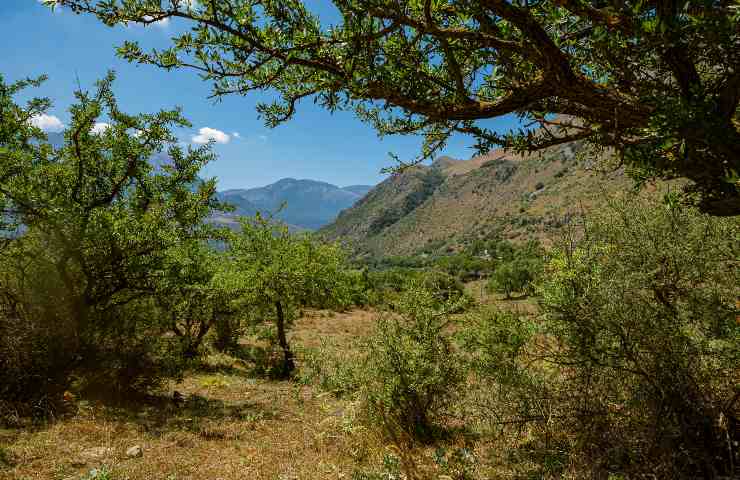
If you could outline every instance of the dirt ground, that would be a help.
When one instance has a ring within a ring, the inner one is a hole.
[[[376,460],[385,446],[355,420],[356,407],[351,400],[340,400],[297,382],[275,381],[255,376],[246,362],[226,355],[216,355],[208,358],[204,368],[189,373],[182,383],[170,385],[160,397],[128,407],[115,407],[75,400],[77,413],[44,426],[17,430],[0,430],[0,441],[6,465],[0,464],[0,479],[77,479],[87,477],[96,468],[100,479],[165,479],[169,480],[276,479],[350,478],[353,471]],[[298,321],[292,334],[295,347],[317,346],[326,339],[342,343],[370,332],[376,315],[365,310],[345,313],[314,312]],[[141,457],[129,458],[125,451],[139,445],[143,453]],[[184,398],[182,402],[174,402],[175,396]]]

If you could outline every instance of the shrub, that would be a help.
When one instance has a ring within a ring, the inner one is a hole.
[[[355,395],[360,389],[362,384],[362,370],[357,368],[357,363],[363,359],[346,354],[342,349],[324,342],[319,349],[303,349],[300,353],[301,365],[299,377],[303,383],[316,385],[324,391],[330,392],[338,397]]]
[[[486,307],[466,315],[464,325],[457,335],[460,346],[467,354],[467,363],[470,371],[477,374],[484,382],[494,380],[497,393],[487,389],[487,394],[497,399],[490,398],[491,403],[503,407],[512,403],[504,397],[511,398],[517,394],[517,390],[531,389],[536,382],[534,373],[525,367],[525,362],[521,361],[525,348],[539,329],[533,320],[527,316],[499,310],[492,307]],[[502,414],[494,417],[502,418]],[[526,417],[529,413],[520,416]]]
[[[659,205],[633,200],[615,204],[587,221],[584,238],[576,243],[572,239],[554,252],[540,289],[549,335],[556,339],[545,356],[561,368],[562,380],[560,401],[566,414],[558,418],[558,427],[575,436],[574,454],[591,468],[595,475],[613,474],[633,478],[713,478],[737,475],[740,407],[738,390],[740,327],[736,303],[740,281],[738,265],[740,226],[736,218],[722,219],[707,217],[669,201]]]
[[[69,370],[74,361],[75,343],[66,317],[54,314],[51,309],[39,308],[39,304],[30,311],[17,305],[17,300],[4,293],[0,297],[0,424],[13,422],[13,418],[19,416],[54,414],[58,407],[62,394],[68,383]]]
[[[559,373],[543,362],[536,348],[537,340],[541,339],[542,328],[534,316],[499,310],[493,307],[484,307],[465,315],[462,327],[456,336],[465,358],[466,368],[472,379],[465,393],[463,414],[468,420],[467,426],[475,429],[481,435],[495,438],[505,456],[508,467],[530,471],[526,478],[562,478],[567,461],[568,446],[565,432],[553,427],[552,420],[564,414],[554,394],[557,390]],[[523,431],[527,433],[527,442],[522,439]]]
[[[440,308],[434,294],[416,285],[402,295],[397,305],[398,315],[386,314],[380,318],[376,332],[367,343],[367,356],[363,368],[364,377],[362,393],[370,418],[382,426],[386,434],[396,442],[404,442],[408,439],[429,440],[433,437],[456,395],[458,387],[463,380],[459,361],[444,330],[448,324],[448,312],[458,307],[453,303],[448,303]]]
[[[455,303],[457,307],[455,311],[449,313],[459,313],[465,310],[472,302],[472,298],[465,292],[464,285],[459,280],[452,276],[442,272],[436,271],[429,271],[420,274],[420,283],[421,287],[432,294],[436,301],[439,308]]]

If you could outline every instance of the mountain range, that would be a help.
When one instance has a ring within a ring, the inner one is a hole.
[[[253,216],[258,212],[266,216],[271,216],[286,223],[293,231],[306,230],[315,230],[332,222],[342,210],[349,208],[374,187],[367,185],[354,185],[342,187],[315,180],[285,178],[266,186],[247,189],[231,189],[217,193],[217,198],[235,207],[235,212],[214,215],[212,220],[218,223],[232,226],[236,225],[238,216]],[[57,148],[64,144],[63,133],[47,133],[48,141]],[[151,158],[151,163],[157,166],[167,163],[169,159],[166,153],[160,153]]]
[[[233,213],[219,215],[214,219],[219,222],[229,224],[235,221],[237,215],[251,216],[258,212],[264,215],[271,215],[289,225],[295,230],[315,230],[332,222],[342,210],[350,208],[374,187],[366,185],[357,185],[342,187],[319,181],[303,179],[284,178],[272,184],[262,187],[247,189],[232,189],[216,193],[219,200],[233,205],[236,209]]]
[[[515,241],[537,238],[549,243],[558,236],[571,217],[603,205],[613,195],[630,189],[632,182],[621,168],[609,168],[609,155],[596,156],[579,142],[550,148],[534,155],[522,156],[499,150],[465,160],[439,156],[431,165],[418,165],[391,176],[376,186],[360,185],[342,187],[315,180],[285,178],[265,187],[226,190],[217,193],[218,199],[234,206],[235,212],[214,215],[211,221],[234,227],[238,216],[251,216],[258,212],[285,222],[293,231],[316,230],[327,240],[342,242],[358,257],[448,253],[460,250],[475,240],[496,235]],[[167,162],[158,157],[154,163]]]

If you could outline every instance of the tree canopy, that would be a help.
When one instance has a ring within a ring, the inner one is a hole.
[[[33,100],[25,107],[13,104],[12,94],[39,81],[27,81],[7,86],[0,83],[0,96],[3,131],[0,143],[0,204],[11,228],[19,223],[30,234],[37,234],[44,239],[40,247],[58,256],[55,266],[66,286],[79,300],[79,315],[91,308],[107,309],[153,292],[167,249],[188,238],[209,238],[202,221],[220,205],[215,199],[215,180],[201,182],[197,175],[202,166],[213,157],[208,146],[183,152],[169,128],[190,125],[177,110],[159,112],[155,114],[129,115],[120,111],[111,89],[114,78],[112,73],[99,83],[94,93],[76,91],[78,103],[70,108],[72,124],[66,131],[64,145],[57,149],[46,143],[42,132],[28,123],[30,117],[44,112],[50,103],[45,100]],[[165,152],[169,160],[156,169],[149,159]],[[103,115],[107,117],[108,127],[99,132],[94,126]],[[11,229],[3,236],[11,237],[14,233]]]
[[[74,375],[91,384],[101,383],[109,392],[151,385],[179,371],[179,341],[162,335],[170,326],[168,317],[158,313],[153,299],[169,292],[171,282],[185,278],[195,290],[199,279],[172,273],[187,260],[186,246],[203,244],[215,234],[205,220],[222,205],[215,199],[215,180],[201,181],[197,172],[213,157],[209,146],[180,148],[171,128],[190,126],[178,110],[132,115],[120,111],[112,90],[114,77],[111,72],[92,92],[76,91],[77,102],[70,108],[71,123],[60,147],[51,146],[42,131],[31,124],[32,117],[45,113],[51,101],[36,98],[22,105],[14,99],[27,87],[39,84],[43,79],[5,84],[0,76],[0,218],[4,218],[0,231],[0,337],[1,396],[10,400],[34,399],[67,386]]]
[[[296,0],[47,0],[80,12],[92,13],[108,25],[137,23],[150,24],[168,18],[188,19],[193,29],[176,34],[169,49],[145,52],[137,43],[127,42],[118,49],[121,56],[133,62],[156,65],[166,69],[185,67],[199,71],[217,96],[269,89],[277,92],[279,100],[257,107],[269,126],[291,119],[301,99],[312,98],[329,110],[352,109],[382,134],[422,134],[426,139],[422,157],[433,155],[455,131],[473,135],[481,152],[500,144],[524,152],[577,140],[616,150],[637,179],[685,177],[693,181],[688,190],[704,210],[715,215],[740,215],[740,129],[738,109],[740,98],[740,13],[731,0],[597,0],[331,0],[337,14],[330,25],[310,10],[307,2]],[[509,114],[519,114],[527,127],[503,136],[486,127],[484,120]]]
[[[227,244],[227,256],[230,260],[224,263],[224,267],[216,276],[215,283],[238,299],[234,303],[248,310],[254,310],[263,320],[274,318],[277,340],[283,354],[280,376],[287,377],[295,369],[294,357],[287,340],[287,331],[291,324],[298,316],[298,309],[303,306],[341,306],[349,302],[345,272],[345,260],[343,252],[336,245],[320,243],[307,234],[291,233],[286,225],[277,223],[271,218],[266,218],[258,215],[254,218],[243,218],[240,223],[240,230],[230,235]]]

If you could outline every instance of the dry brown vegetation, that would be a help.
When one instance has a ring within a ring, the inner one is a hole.
[[[493,446],[462,434],[453,434],[436,446],[416,446],[410,451],[402,452],[362,419],[358,402],[351,398],[338,398],[313,386],[294,381],[276,381],[255,375],[251,362],[225,354],[214,354],[207,357],[199,368],[188,372],[181,383],[171,383],[161,395],[117,406],[94,401],[69,397],[69,413],[42,425],[27,424],[14,429],[0,430],[0,479],[88,479],[92,469],[108,473],[111,480],[153,479],[202,480],[251,478],[258,479],[351,479],[356,472],[369,472],[381,470],[384,457],[413,459],[413,465],[405,465],[422,478],[445,478],[433,459],[437,446],[466,447],[477,456],[490,456]],[[353,342],[370,334],[378,317],[375,311],[357,310],[344,313],[321,311],[308,312],[296,323],[291,340],[300,350],[328,345],[350,348]],[[520,311],[531,308],[531,303],[524,301],[499,303]],[[143,447],[143,457],[127,458],[126,449],[136,445]]]
[[[225,355],[209,356],[200,370],[190,372],[182,383],[170,385],[166,395],[140,403],[118,408],[92,402],[74,401],[76,412],[40,428],[29,427],[2,431],[1,442],[9,466],[2,466],[1,479],[56,479],[79,478],[94,468],[108,467],[114,479],[137,479],[166,478],[177,479],[258,478],[263,479],[348,478],[353,470],[381,455],[385,446],[354,421],[354,407],[350,401],[341,401],[310,387],[291,382],[255,378],[248,362]],[[343,314],[315,313],[300,320],[295,331],[296,344],[317,345],[322,338],[346,339],[365,334],[372,326],[373,314],[362,311]],[[124,452],[133,445],[142,445],[144,453],[141,458],[128,459]],[[180,406],[172,400],[175,390],[185,398]]]
[[[356,466],[368,461],[384,447],[353,422],[353,406],[307,386],[258,378],[251,375],[249,363],[223,354],[207,357],[201,370],[190,372],[182,383],[170,385],[166,395],[141,403],[118,408],[74,400],[76,412],[40,428],[31,427],[2,431],[1,444],[10,466],[1,466],[0,479],[55,479],[78,478],[93,468],[109,467],[115,479],[143,479],[160,478],[183,479],[250,478],[346,478]],[[298,323],[295,335],[298,344],[315,345],[321,338],[332,337],[339,339],[365,334],[372,325],[373,316],[369,312],[358,311],[345,314],[320,313],[305,317]],[[126,459],[125,451],[133,445],[142,445],[144,453],[142,458]],[[184,397],[183,405],[176,405],[171,398],[175,390]]]

